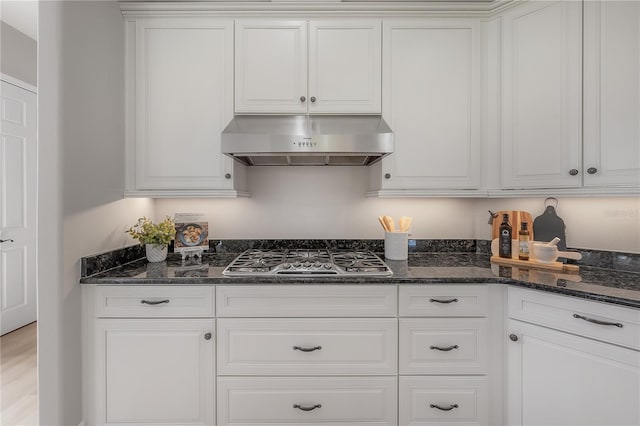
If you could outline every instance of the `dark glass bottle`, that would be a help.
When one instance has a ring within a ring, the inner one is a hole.
[[[530,235],[528,229],[528,225],[526,222],[522,222],[521,226],[521,230],[519,232],[519,260],[529,260],[529,241]]]
[[[509,222],[509,214],[503,214],[503,221],[499,228],[499,257],[508,258],[512,258],[512,228]]]

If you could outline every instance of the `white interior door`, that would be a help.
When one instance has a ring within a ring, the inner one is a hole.
[[[0,237],[0,324],[1,334],[7,333],[36,320],[36,244],[37,190],[36,97],[34,93],[1,81],[0,101]]]

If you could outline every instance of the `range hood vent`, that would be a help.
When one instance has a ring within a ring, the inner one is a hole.
[[[318,116],[262,116],[242,115],[234,117],[222,134],[222,152],[242,163],[251,166],[368,166],[393,152],[393,132],[380,116]]]

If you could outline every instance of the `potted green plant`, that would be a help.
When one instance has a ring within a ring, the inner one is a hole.
[[[146,252],[146,256],[149,262],[158,262],[166,260],[168,249],[168,245],[175,236],[176,233],[174,220],[167,216],[162,222],[155,224],[149,219],[145,217],[139,218],[137,224],[125,231],[135,239],[139,240],[140,244],[145,246]]]

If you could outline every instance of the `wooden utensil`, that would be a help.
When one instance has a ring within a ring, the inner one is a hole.
[[[408,232],[412,222],[412,218],[410,217],[404,216],[400,218],[399,223],[400,232]]]
[[[509,214],[509,222],[512,227],[512,239],[517,240],[520,229],[523,222],[527,224],[530,236],[529,239],[534,240],[533,222],[531,214],[525,211],[499,211],[493,220],[492,239],[499,238],[499,228],[503,218],[503,214]]]
[[[388,232],[387,225],[386,227],[385,221],[384,221],[382,216],[379,216],[378,219],[381,225],[385,231],[386,232]]]
[[[386,226],[387,232],[395,232],[395,225],[392,217],[388,216],[384,215],[386,216],[383,216],[383,220]]]

